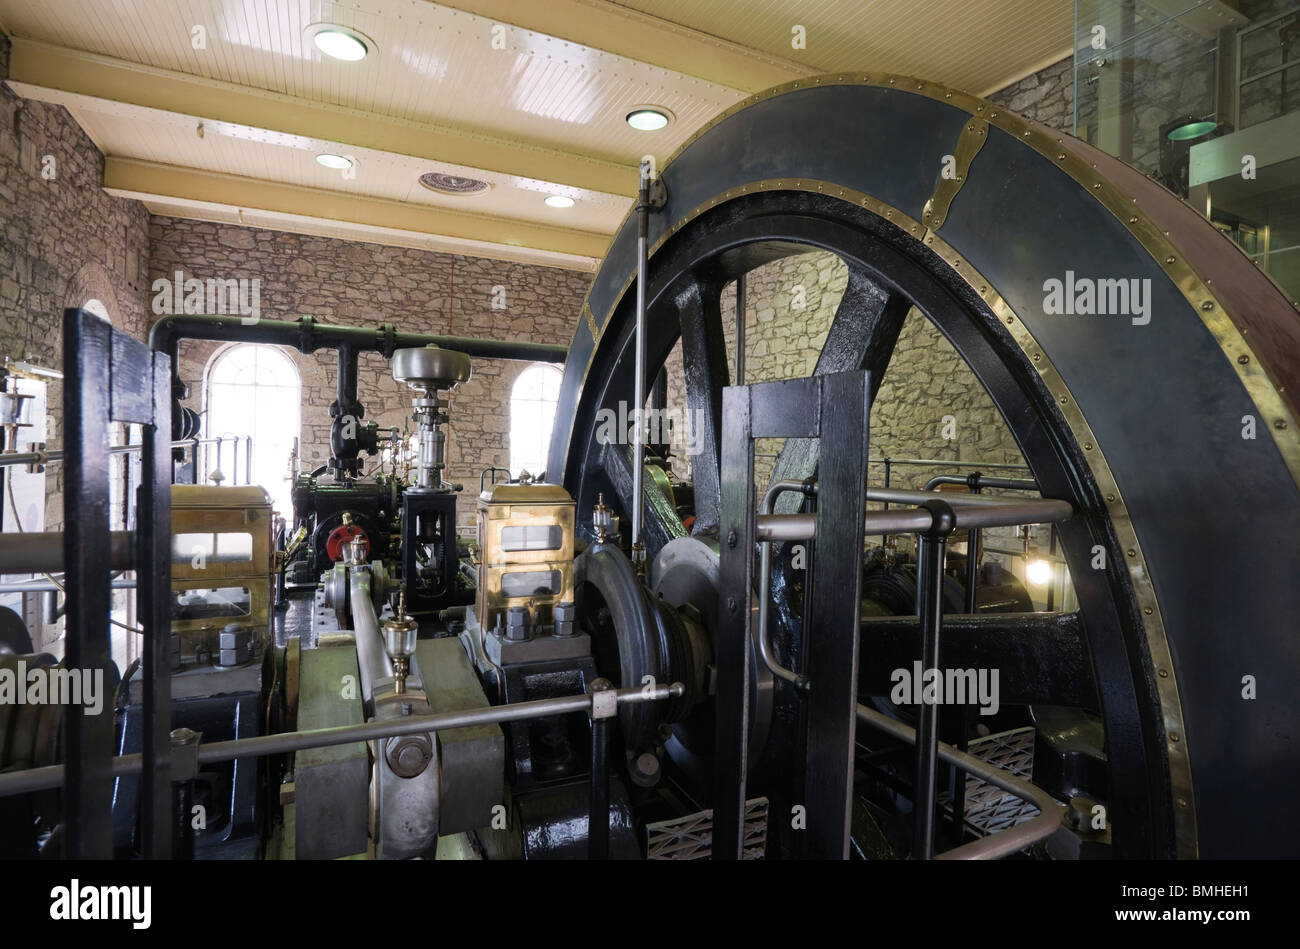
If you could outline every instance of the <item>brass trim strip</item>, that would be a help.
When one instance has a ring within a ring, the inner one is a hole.
[[[981,119],[974,119],[964,127],[952,154],[955,166],[953,177],[941,177],[935,192],[926,203],[922,215],[922,223],[928,228],[937,230],[945,222],[952,202],[963,186],[974,158],[978,155],[987,140],[988,121]]]
[[[587,301],[585,299],[582,308],[582,315],[594,343],[598,343],[602,331],[598,328],[591,310]]]

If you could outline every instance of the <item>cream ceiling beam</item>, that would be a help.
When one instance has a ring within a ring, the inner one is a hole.
[[[586,258],[602,258],[609,242],[607,235],[578,230],[310,188],[129,159],[110,157],[105,160],[104,188],[112,193],[144,201],[166,199],[219,205],[424,234],[436,237],[525,247],[548,252]]]
[[[668,70],[729,88],[755,93],[785,82],[821,72],[815,66],[776,56],[603,0],[547,0],[543,3],[514,0],[449,0],[438,5]]]
[[[635,193],[636,171],[634,167],[524,143],[377,116],[370,113],[143,66],[15,36],[11,53],[10,80],[25,87],[24,94],[41,98],[41,90],[49,90],[312,139],[316,139],[624,196]]]

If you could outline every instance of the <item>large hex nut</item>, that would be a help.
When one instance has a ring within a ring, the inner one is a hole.
[[[246,652],[250,641],[250,634],[247,628],[231,624],[223,629],[219,636],[219,647],[222,651],[242,649]]]

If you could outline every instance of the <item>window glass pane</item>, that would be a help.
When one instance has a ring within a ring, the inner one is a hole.
[[[245,481],[246,452],[244,438],[252,437],[252,483],[261,486],[271,495],[275,508],[287,517],[291,512],[291,485],[288,479],[288,458],[300,428],[301,390],[295,366],[287,355],[276,347],[261,345],[235,345],[219,352],[209,371],[205,421],[207,438],[223,438],[219,459],[216,445],[209,445],[201,482],[218,467],[229,485],[237,467],[239,484]],[[229,439],[239,436],[237,446]]]
[[[562,374],[557,368],[549,365],[535,365],[525,370],[515,381],[511,394],[510,447],[510,470],[516,478],[523,469],[536,476],[545,470],[553,422]]]

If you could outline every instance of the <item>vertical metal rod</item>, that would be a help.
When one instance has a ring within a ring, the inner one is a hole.
[[[107,323],[80,309],[67,309],[63,316],[65,485],[63,542],[67,596],[65,661],[69,669],[105,675],[111,663],[109,563],[109,478],[108,428],[110,412],[111,330]],[[111,714],[92,715],[83,703],[71,703],[65,713],[65,740],[67,767],[64,856],[70,859],[109,859],[112,855],[111,793],[112,789],[113,718]]]
[[[176,860],[193,860],[195,855],[194,850],[195,839],[190,816],[193,804],[194,781],[180,781],[174,783],[171,789],[172,803],[172,836],[170,858]]]
[[[245,472],[245,485],[252,485],[251,472],[253,456],[253,451],[251,435],[245,436],[245,453],[246,457]]]
[[[592,718],[592,748],[590,802],[588,834],[588,857],[592,860],[607,860],[609,856],[609,832],[610,826],[608,756],[611,728],[615,718]]]
[[[942,620],[943,569],[946,544],[955,520],[952,509],[944,500],[936,498],[921,505],[930,511],[934,519],[932,527],[918,536],[918,591],[920,624],[922,636],[922,675],[940,668],[940,640]],[[938,705],[922,701],[919,712],[916,774],[914,792],[914,824],[913,859],[933,859],[938,741]]]
[[[1051,578],[1048,586],[1046,608],[1047,612],[1053,612],[1055,608],[1055,593],[1059,575],[1056,563],[1055,556],[1057,549],[1057,533],[1055,524],[1050,524],[1049,529],[1049,556],[1048,562],[1051,567]]]
[[[745,385],[746,310],[747,306],[746,283],[746,274],[742,273],[736,277],[736,376],[734,385]]]
[[[888,489],[891,485],[891,471],[892,463],[889,457],[883,458],[884,474],[884,487]],[[891,542],[887,535],[882,535],[882,544],[887,545],[886,553],[888,553],[888,546]],[[884,510],[889,510],[889,502],[885,501],[883,505]]]
[[[967,530],[967,550],[965,608],[966,614],[974,614],[977,608],[976,592],[979,564],[978,554],[982,530],[976,529]],[[952,810],[952,824],[956,841],[960,845],[963,836],[966,789],[966,774],[960,767],[953,765]],[[963,705],[957,712],[960,731],[957,737],[956,747],[963,752],[967,751],[968,743],[967,733],[970,723],[970,705]],[[981,494],[980,475],[977,471],[967,480],[972,494]]]
[[[189,806],[178,817],[172,811],[174,804],[171,787],[171,697],[167,642],[170,631],[171,527],[171,360],[165,353],[151,352],[153,377],[152,424],[141,425],[142,440],[140,502],[137,508],[137,610],[142,631],[142,682],[143,714],[141,737],[144,767],[141,788],[142,852],[146,858],[164,859],[169,855],[174,819],[190,821]]]
[[[231,484],[238,485],[239,446],[240,436],[235,435],[232,440],[232,461]]]
[[[644,410],[646,398],[645,358],[646,287],[648,268],[648,225],[650,206],[651,162],[644,158],[639,167],[638,218],[638,248],[635,333],[634,416],[636,423],[636,435],[634,443],[632,521],[632,558],[639,572],[644,569],[644,548],[642,543],[644,450]]]

